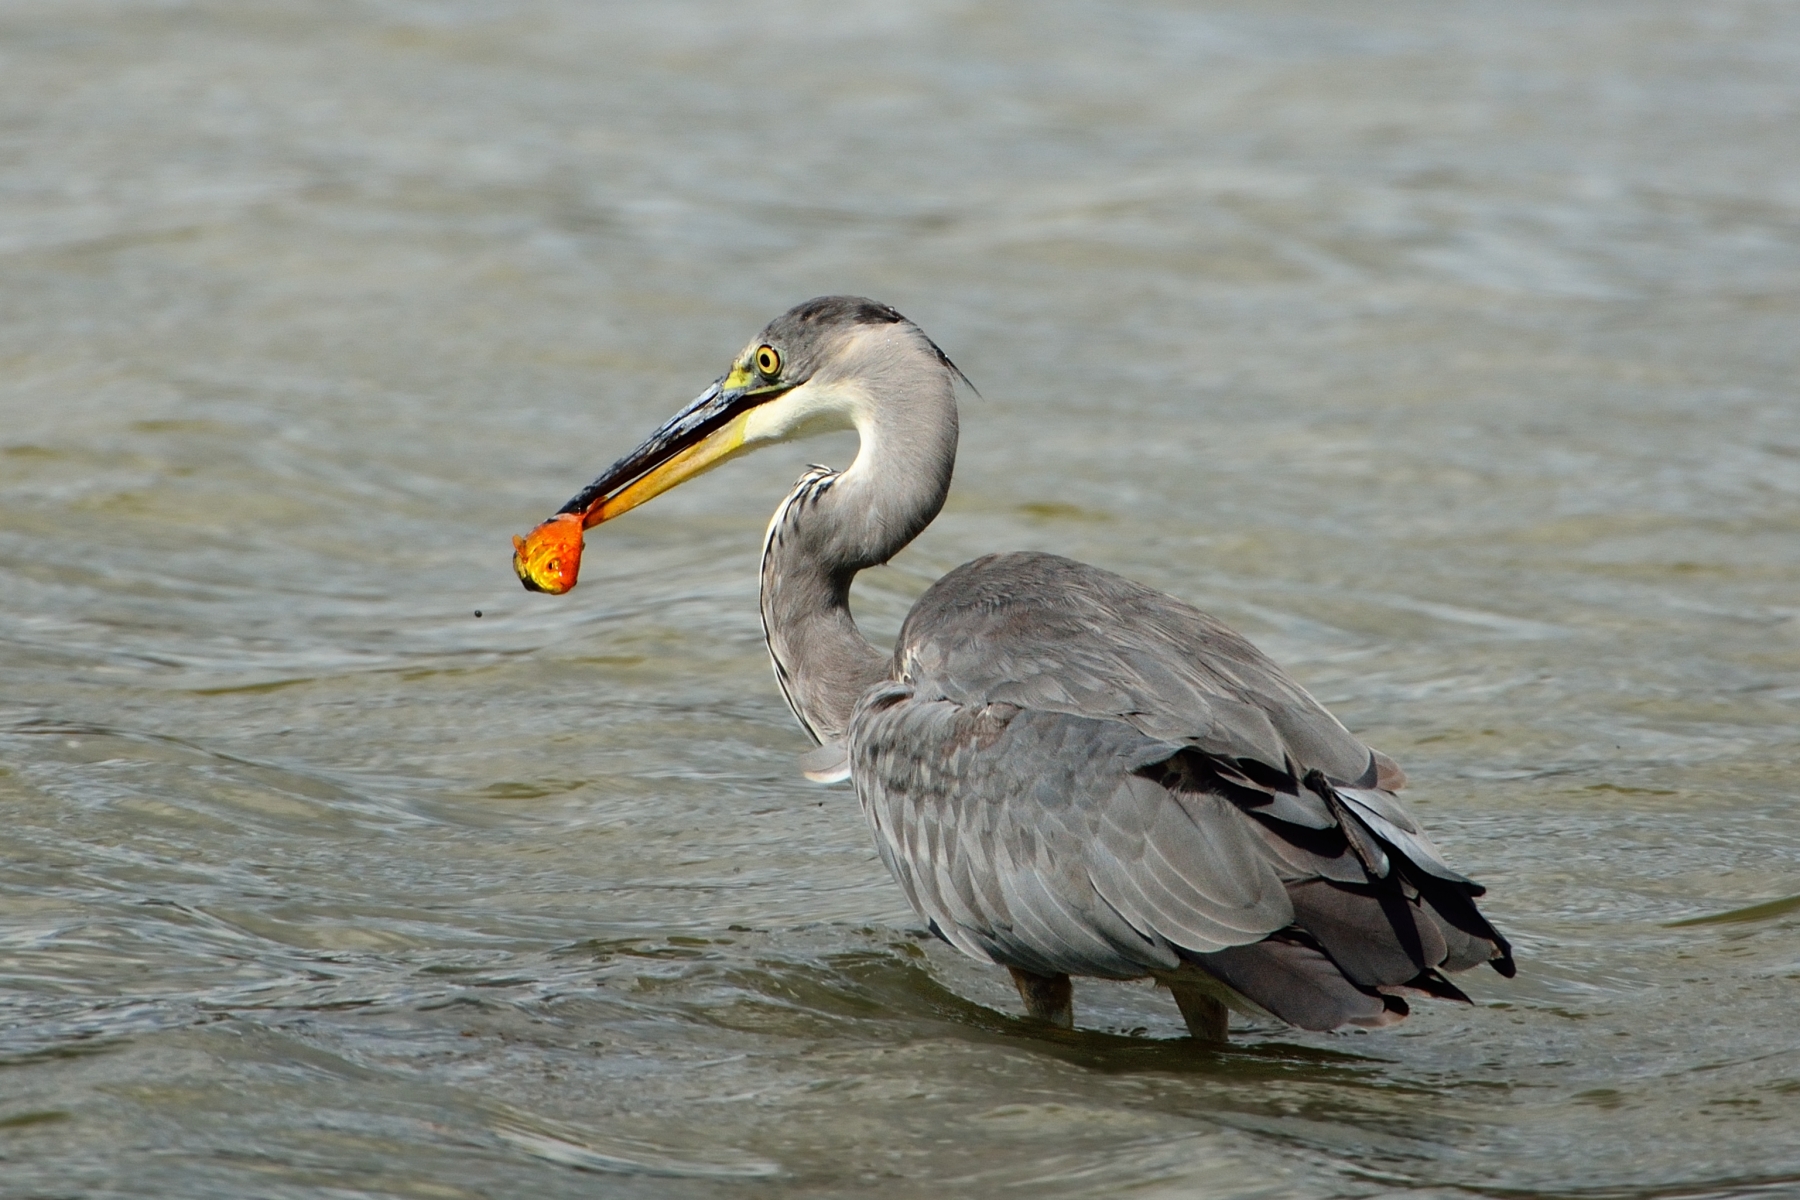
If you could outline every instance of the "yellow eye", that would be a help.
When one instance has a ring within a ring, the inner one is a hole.
[[[763,345],[756,352],[754,356],[754,362],[759,373],[769,380],[777,376],[781,368],[781,355],[771,346]]]

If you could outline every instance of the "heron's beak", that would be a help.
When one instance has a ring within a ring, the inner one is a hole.
[[[560,595],[577,583],[584,530],[620,515],[737,454],[745,445],[747,421],[753,409],[798,385],[749,386],[749,372],[741,366],[709,388],[631,452],[565,504],[558,513],[523,537],[514,537],[514,569],[526,589]]]

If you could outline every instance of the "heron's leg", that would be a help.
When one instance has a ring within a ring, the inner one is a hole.
[[[1073,1029],[1072,984],[1067,974],[1043,975],[1008,967],[1029,1016],[1063,1029]]]
[[[1172,982],[1168,984],[1192,1037],[1199,1042],[1221,1045],[1228,1043],[1229,1011],[1221,1001],[1203,989]]]

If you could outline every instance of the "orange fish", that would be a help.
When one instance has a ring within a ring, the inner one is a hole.
[[[579,513],[561,513],[535,527],[526,537],[514,536],[513,568],[524,586],[530,590],[552,594],[563,594],[576,586],[584,542],[583,516]]]

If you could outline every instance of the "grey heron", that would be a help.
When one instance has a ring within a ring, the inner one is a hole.
[[[859,433],[859,451],[848,469],[809,468],[779,505],[766,531],[761,564],[761,614],[775,676],[787,703],[818,747],[801,761],[811,779],[851,780],[881,857],[930,931],[974,958],[1009,968],[1028,1014],[1066,1029],[1074,1024],[1070,976],[1156,980],[1170,989],[1194,1038],[1224,1042],[1229,1008],[1268,1013],[1305,1030],[1387,1026],[1406,1016],[1408,994],[1468,1000],[1444,975],[1484,963],[1511,977],[1511,948],[1473,903],[1484,889],[1451,867],[1394,794],[1406,780],[1395,762],[1366,746],[1255,646],[1197,608],[1104,570],[1045,553],[994,553],[956,568],[923,593],[888,654],[861,635],[848,607],[853,577],[892,558],[935,519],[949,491],[958,439],[957,367],[918,327],[884,304],[840,295],[809,300],[772,321],[714,384],[515,546],[514,568],[527,588],[560,594],[576,584],[584,531],[754,447],[841,428]]]

